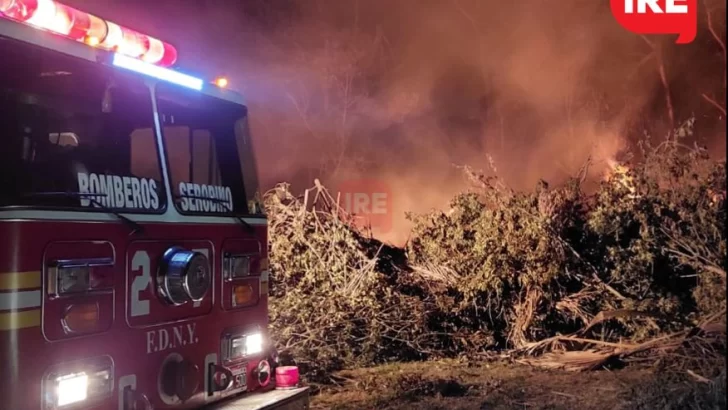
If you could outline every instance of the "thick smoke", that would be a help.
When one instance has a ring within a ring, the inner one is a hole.
[[[228,74],[234,87],[246,93],[256,140],[263,186],[285,181],[300,189],[311,186],[315,177],[334,190],[343,180],[362,178],[385,180],[393,189],[395,230],[381,237],[400,243],[408,233],[403,212],[445,207],[452,194],[466,187],[461,171],[452,165],[467,165],[497,173],[516,189],[530,189],[539,178],[555,183],[577,173],[590,157],[592,177],[598,178],[610,160],[629,149],[644,130],[659,136],[694,113],[699,113],[698,124],[711,139],[703,142],[721,153],[725,150],[725,122],[701,96],[704,92],[724,102],[725,86],[719,79],[725,67],[719,45],[705,27],[704,15],[695,45],[676,47],[670,43],[674,38],[640,36],[625,32],[613,19],[607,1],[575,0],[553,1],[529,0],[510,2],[491,0],[248,0],[240,2],[213,0],[190,2],[175,0],[156,4],[155,12],[170,17],[162,25],[154,15],[123,17],[121,22],[170,38],[180,47],[182,64],[208,74]],[[710,1],[717,33],[725,41],[725,3]],[[657,69],[662,61],[673,107],[672,116],[667,109],[665,87]],[[119,2],[93,2],[94,8],[104,10]],[[184,30],[168,23],[172,17]]]
[[[658,73],[658,60],[648,42],[623,30],[614,21],[605,2],[572,0],[555,3],[535,0],[512,2],[482,0],[400,1],[349,1],[338,2],[302,1],[289,25],[266,39],[278,49],[277,61],[272,52],[271,65],[261,64],[257,82],[247,92],[258,115],[256,132],[266,140],[260,150],[272,165],[263,171],[269,183],[285,180],[304,188],[317,176],[335,188],[340,180],[362,177],[385,179],[393,189],[396,231],[383,237],[399,242],[407,238],[404,211],[421,211],[446,205],[450,195],[465,187],[462,175],[452,164],[469,165],[498,173],[514,188],[528,189],[540,178],[555,182],[576,174],[590,157],[592,174],[595,178],[607,168],[607,161],[628,149],[646,125],[638,122],[648,116],[652,132],[666,132],[671,126],[665,106],[665,91]],[[696,68],[680,64],[681,55],[661,56],[671,66],[668,81],[696,75]],[[669,40],[650,39],[652,43],[667,49]],[[720,60],[703,60],[720,70]],[[683,91],[671,90],[673,100]]]

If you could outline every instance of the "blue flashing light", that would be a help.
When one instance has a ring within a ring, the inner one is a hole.
[[[179,85],[199,91],[203,89],[204,80],[197,78],[169,69],[159,66],[147,63],[141,60],[126,56],[115,52],[113,60],[113,65],[122,68]]]

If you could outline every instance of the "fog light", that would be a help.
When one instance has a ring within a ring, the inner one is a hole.
[[[79,373],[60,377],[56,379],[57,385],[57,405],[60,407],[86,400],[88,393],[88,376],[84,373]]]
[[[95,405],[112,394],[114,384],[113,375],[113,362],[110,357],[105,356],[96,358],[58,364],[47,372],[43,382],[44,410],[63,410],[69,408],[76,408],[81,402],[84,408]]]

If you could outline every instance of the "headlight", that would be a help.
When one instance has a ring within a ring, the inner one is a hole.
[[[263,350],[263,338],[262,334],[252,334],[245,337],[246,355],[260,354]]]
[[[250,256],[226,254],[223,259],[223,274],[225,279],[235,279],[249,276],[251,274],[250,261],[251,263]]]
[[[109,357],[62,365],[55,371],[48,373],[45,379],[44,384],[45,409],[50,410],[64,409],[82,402],[91,403],[110,395],[113,390],[113,366]],[[69,369],[63,372],[60,367]]]
[[[231,336],[226,337],[223,341],[224,344],[223,351],[227,352],[226,361],[262,353],[264,349],[264,339],[262,333],[252,333],[247,335]]]
[[[48,293],[52,295],[62,295],[85,292],[90,289],[90,266],[61,266],[53,266],[48,269],[50,276],[48,283]]]
[[[86,292],[107,285],[104,283],[100,283],[99,278],[94,276],[94,270],[100,268],[107,268],[113,266],[113,260],[108,258],[99,258],[96,259],[62,260],[56,261],[54,265],[47,268],[48,275],[48,294],[52,296],[61,296]]]
[[[59,377],[56,379],[57,387],[57,405],[60,407],[86,400],[88,393],[88,376],[84,373],[78,373]]]

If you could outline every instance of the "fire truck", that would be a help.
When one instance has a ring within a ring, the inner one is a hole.
[[[267,221],[261,205],[246,106],[240,95],[215,83],[172,68],[177,60],[177,48],[164,41],[52,0],[0,0],[0,307],[0,410],[307,409],[309,397],[307,388],[299,386],[296,366],[281,366],[267,331],[269,274],[267,247]]]

